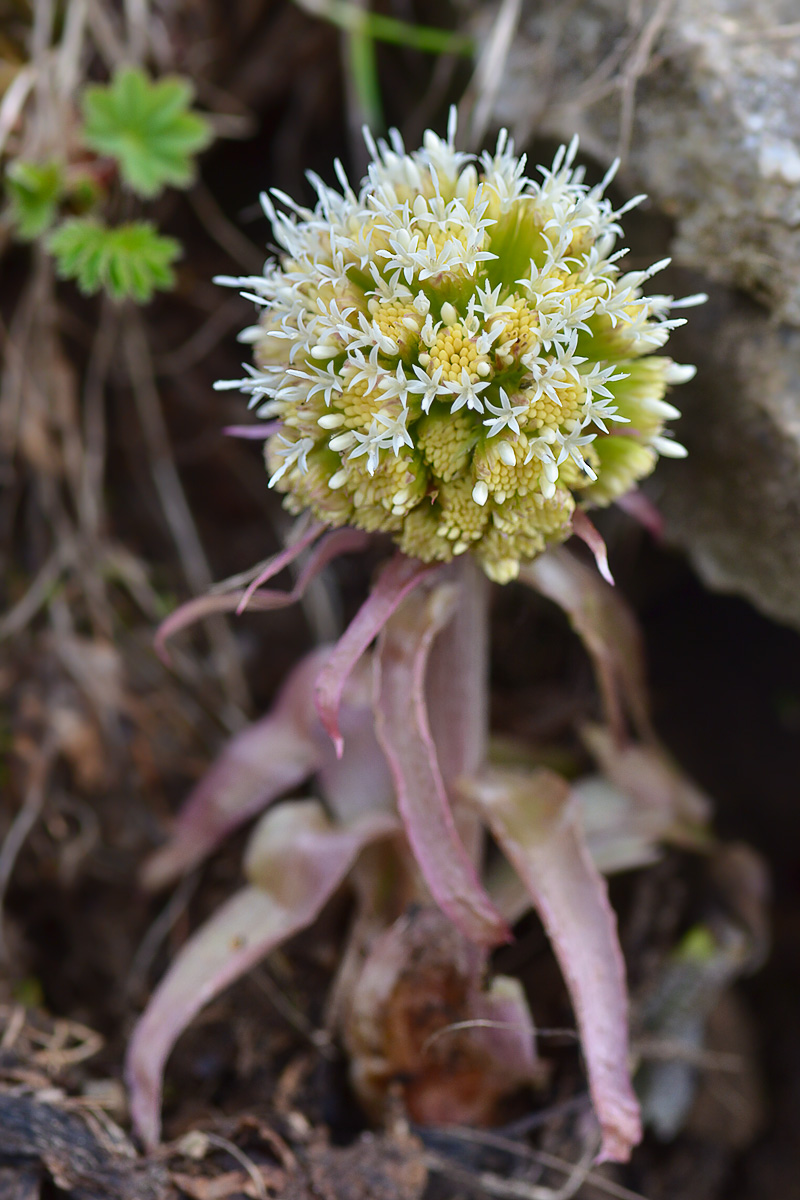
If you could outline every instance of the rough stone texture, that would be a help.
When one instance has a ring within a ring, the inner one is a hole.
[[[742,593],[766,614],[800,627],[800,330],[771,324],[752,303],[715,288],[708,305],[695,311],[679,342],[682,355],[701,364],[696,379],[684,387],[681,402],[684,415],[677,431],[689,450],[688,459],[659,465],[659,504],[667,518],[668,536],[688,549],[701,575],[715,589]]]
[[[521,146],[542,135],[564,140],[579,132],[583,150],[604,167],[618,151],[623,157],[619,196],[645,190],[655,203],[642,213],[649,258],[659,257],[665,215],[674,223],[674,237],[664,250],[702,275],[685,290],[700,290],[710,278],[745,290],[765,308],[723,288],[714,288],[710,305],[689,311],[689,325],[669,344],[674,357],[699,364],[698,378],[675,395],[685,414],[676,432],[691,452],[687,461],[661,463],[655,482],[671,539],[685,547],[709,586],[743,594],[767,614],[800,628],[800,330],[800,262],[800,7],[791,0],[526,0],[494,109],[494,123],[509,125]],[[491,4],[482,14],[486,23],[497,10]]]
[[[585,146],[605,162],[622,151],[627,184],[643,187],[676,222],[675,259],[752,293],[785,320],[800,326],[800,9],[796,0],[680,0],[633,4],[626,0],[587,0],[577,4],[528,1],[519,36],[515,39],[495,114],[525,136],[537,130],[563,137],[580,132]]]

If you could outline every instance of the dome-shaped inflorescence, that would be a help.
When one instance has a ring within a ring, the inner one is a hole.
[[[573,165],[577,142],[559,150],[551,169],[539,168],[541,182],[525,177],[525,158],[516,158],[503,131],[494,154],[475,157],[455,150],[453,119],[446,141],[427,131],[422,149],[408,155],[397,132],[377,145],[366,134],[373,161],[357,194],[336,163],[342,194],[310,176],[319,199],[313,212],[273,191],[284,212],[262,197],[283,254],[259,276],[224,280],[264,307],[260,322],[240,336],[254,345],[256,364],[245,379],[219,384],[251,393],[259,416],[274,420],[265,448],[271,486],[286,494],[286,506],[295,513],[309,508],[322,522],[390,533],[406,555],[443,562],[471,550],[491,578],[504,583],[549,544],[569,537],[575,504],[609,504],[651,471],[659,454],[682,456],[684,448],[663,433],[664,421],[680,414],[664,397],[668,387],[690,377],[694,370],[654,354],[679,321],[665,319],[673,298],[641,295],[641,284],[665,264],[623,275],[615,245],[621,214],[641,197],[615,212],[603,192],[615,168],[593,189]]]

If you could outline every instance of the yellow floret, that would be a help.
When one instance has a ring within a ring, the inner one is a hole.
[[[538,313],[523,299],[515,295],[503,303],[513,305],[513,313],[504,313],[493,318],[486,324],[490,330],[495,331],[499,322],[503,328],[495,343],[495,352],[500,362],[509,365],[533,348],[537,338]]]
[[[353,382],[353,371],[345,373],[345,389],[336,399],[336,411],[340,411],[345,418],[343,428],[366,431],[369,427],[376,412],[381,407],[378,399],[377,388],[367,393],[367,384],[364,380]]]
[[[428,351],[426,369],[432,377],[438,368],[442,369],[441,383],[454,382],[462,382],[462,371],[466,369],[470,382],[475,383],[489,375],[491,368],[487,355],[479,355],[475,342],[469,335],[460,321],[450,326],[445,325],[438,333]]]
[[[446,483],[467,470],[471,451],[478,437],[473,416],[464,410],[454,414],[447,412],[434,412],[422,418],[416,427],[416,442],[434,476]]]
[[[423,501],[404,520],[400,537],[396,540],[403,553],[411,557],[419,558],[427,562],[434,561],[449,562],[453,557],[453,543],[437,532],[439,524],[439,514],[429,502]]]
[[[344,492],[330,490],[329,483],[331,472],[339,464],[334,455],[323,446],[308,455],[308,471],[304,473],[295,467],[284,475],[275,485],[277,491],[285,493],[284,505],[290,512],[299,514],[306,509],[311,509],[318,518],[335,527],[353,523],[353,505],[351,497]],[[270,451],[271,438],[266,447],[267,468],[271,475],[277,469],[280,460]]]
[[[543,392],[537,401],[530,405],[527,421],[535,428],[541,426],[555,429],[578,416],[585,399],[585,391],[582,387],[557,388],[558,401],[553,399]]]
[[[527,454],[528,442],[524,434],[518,438],[512,435],[506,439],[502,435],[485,441],[474,454],[473,467],[476,479],[482,480],[497,503],[502,504],[507,496],[519,495],[523,496],[540,492],[542,477],[542,464],[538,458],[532,457],[528,463],[524,461]],[[513,466],[503,460],[513,454],[514,460]]]
[[[390,301],[374,297],[369,300],[369,313],[382,333],[397,343],[401,357],[406,357],[412,353],[417,345],[423,317],[412,305],[396,301]]]
[[[270,310],[263,310],[259,320],[259,325],[262,331],[262,335],[253,347],[253,354],[256,365],[261,368],[278,363],[289,365],[289,351],[290,343],[286,338],[274,336],[281,329],[284,318],[281,314]]]
[[[438,492],[437,505],[440,511],[440,519],[436,530],[437,534],[453,543],[453,553],[457,555],[465,550],[468,545],[480,537],[489,520],[489,506],[477,506],[472,497],[473,482],[472,478],[465,478],[442,486]]]
[[[374,474],[369,474],[364,457],[345,459],[341,469],[348,475],[343,487],[352,497],[355,508],[354,524],[367,529],[394,529],[405,514],[418,503],[425,491],[426,477],[422,465],[414,455],[406,454],[397,457],[384,450],[381,461]]]
[[[574,501],[567,490],[559,489],[550,501],[537,496],[532,504],[530,497],[526,502],[514,501],[508,502],[494,512],[491,526],[475,547],[474,551],[486,574],[496,582],[506,583],[518,577],[520,563],[531,559],[543,551],[549,542],[562,541],[569,536],[571,515],[574,510]]]

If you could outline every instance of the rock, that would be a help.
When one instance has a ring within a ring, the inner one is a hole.
[[[698,365],[698,377],[676,397],[685,415],[675,431],[691,452],[687,461],[661,463],[653,483],[672,540],[686,549],[707,585],[744,595],[769,616],[800,627],[800,329],[800,233],[800,27],[796,0],[638,0],[578,0],[570,5],[558,0],[527,1],[492,113],[494,124],[509,126],[521,146],[542,135],[564,140],[579,132],[583,151],[603,168],[621,151],[620,197],[647,191],[652,203],[624,223],[649,262],[666,252],[702,276],[685,288],[665,276],[663,290],[706,291],[708,278],[746,291],[774,314],[723,287],[714,288],[711,303],[688,313],[689,323],[670,343],[670,354]],[[496,5],[483,8],[485,26],[496,16]],[[665,216],[675,224],[672,240],[665,228]]]
[[[656,478],[660,493],[658,502],[667,519],[667,537],[687,549],[702,578],[714,589],[741,593],[767,615],[800,628],[800,332],[787,326],[773,326],[754,304],[732,298],[719,289],[704,308],[693,310],[691,323],[679,340],[682,355],[699,363],[698,377],[682,389],[681,406],[684,414],[676,432],[690,451],[687,460],[660,464]]]
[[[527,140],[537,131],[564,139],[579,131],[585,148],[605,163],[622,152],[624,185],[645,191],[677,224],[672,252],[678,262],[704,270],[710,277],[745,289],[790,323],[800,326],[800,27],[796,0],[680,0],[633,5],[627,0],[587,0],[575,6],[551,0],[528,8],[513,46],[494,116]]]

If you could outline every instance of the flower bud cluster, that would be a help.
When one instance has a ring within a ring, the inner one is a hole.
[[[271,486],[284,493],[291,512],[309,509],[326,524],[389,532],[404,552],[429,562],[472,552],[490,577],[503,583],[515,577],[520,564],[569,536],[575,504],[608,504],[652,471],[658,456],[686,453],[663,429],[679,413],[664,397],[669,386],[689,378],[694,371],[655,354],[681,320],[669,319],[672,297],[642,295],[641,287],[666,261],[644,271],[622,272],[618,217],[642,197],[616,211],[603,194],[615,167],[597,187],[589,187],[574,164],[577,142],[560,149],[550,169],[538,168],[541,180],[530,179],[504,131],[494,153],[475,157],[455,150],[452,118],[445,141],[428,130],[421,150],[407,154],[397,131],[376,145],[367,133],[372,162],[357,194],[336,163],[341,192],[310,176],[319,201],[311,211],[279,192],[261,198],[283,253],[260,277],[222,278],[262,307],[261,319],[240,337],[254,346],[255,362],[244,379],[219,384],[249,392],[260,416],[273,422],[265,448]]]

